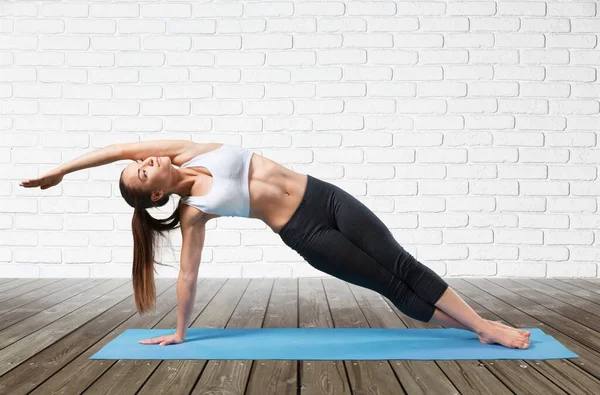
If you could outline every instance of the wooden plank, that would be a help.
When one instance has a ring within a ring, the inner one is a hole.
[[[95,280],[94,279],[78,278],[68,278],[66,279],[61,279],[46,286],[33,289],[14,298],[8,299],[0,302],[0,315],[4,314],[14,309],[58,291],[82,282]]]
[[[12,281],[0,284],[0,301],[5,299],[3,296],[5,292],[10,290],[17,289],[28,284],[35,283],[43,284],[42,279],[36,278],[26,278],[24,279],[15,279]]]
[[[78,393],[96,379],[100,375],[93,376],[96,370],[105,370],[105,365],[111,365],[105,361],[92,360],[88,358],[127,328],[141,326],[145,323],[158,321],[161,317],[160,312],[166,313],[170,310],[175,302],[170,305],[166,299],[174,293],[164,292],[175,284],[176,279],[158,279],[156,283],[157,299],[157,314],[145,314],[142,318],[137,314],[132,294],[122,301],[54,343],[4,375],[0,377],[0,393],[13,394],[69,394]],[[89,379],[90,374],[93,378]],[[124,320],[123,324],[119,325]]]
[[[344,394],[351,394],[350,384],[344,361],[338,360],[325,361],[321,360],[301,360],[299,366],[300,393],[313,395]],[[330,328],[334,327],[328,307],[327,299],[321,278],[300,278],[299,283],[298,295],[299,328]]]
[[[0,285],[2,285],[6,283],[8,283],[12,281],[14,281],[17,279],[15,278],[0,278]]]
[[[90,385],[84,393],[88,394],[107,393],[114,394],[165,393],[188,394],[206,365],[207,360],[120,360],[113,364],[107,369]],[[233,311],[249,281],[248,279],[205,279],[202,286],[196,294],[189,327],[213,327],[226,324],[230,319]],[[172,312],[157,323],[153,328],[171,329],[176,327],[177,321],[177,311],[175,307]]]
[[[256,362],[252,360],[209,360],[198,381],[191,392],[193,394],[222,393],[243,393],[247,385],[252,368]],[[267,304],[271,294],[274,280],[267,278],[253,278],[230,319],[227,323],[226,328],[261,328],[266,311]]]
[[[478,362],[489,370],[497,381],[505,382],[511,378],[509,377],[518,377],[522,374],[521,371],[523,367],[528,365],[528,361],[518,360],[499,360],[490,362],[490,360],[478,360]],[[402,318],[410,327],[425,328],[431,326],[403,315]],[[533,373],[528,373],[533,375],[533,379],[540,382],[544,381],[544,375]],[[530,390],[524,386],[521,390],[526,391]],[[395,306],[389,301],[391,307],[395,309]],[[441,366],[445,361],[439,361]],[[505,387],[509,385],[505,383]],[[399,313],[401,312],[396,309]]]
[[[574,321],[600,332],[600,316],[597,315],[599,305],[595,303],[568,293],[558,289],[530,279],[498,279],[501,281],[495,283],[521,295],[574,320]]]
[[[559,387],[568,394],[591,394],[595,393],[594,388],[600,384],[597,379],[588,373],[566,360],[531,360],[527,361],[532,368],[541,373],[546,377],[548,381]],[[479,289],[495,296],[499,287],[488,281],[483,282],[483,288],[480,280],[469,279],[469,283],[480,283]],[[511,300],[501,299],[507,303],[511,303]],[[544,332],[547,328],[541,325]],[[521,306],[517,306],[513,304],[514,307],[521,308]],[[540,327],[537,324],[532,327]]]
[[[59,278],[44,278],[38,280],[25,283],[17,287],[5,290],[0,295],[0,302],[4,302],[14,298],[19,297],[25,294],[38,289],[45,287],[48,285],[61,281]]]
[[[115,288],[115,284],[108,282],[102,282],[94,287],[87,289],[76,298],[69,298],[58,304],[52,305],[47,308],[0,331],[0,350],[12,344],[68,314],[100,296],[105,294]],[[120,283],[125,282],[120,279]]]
[[[600,287],[600,278],[581,278],[582,281],[584,281],[588,282],[592,284],[599,285]]]
[[[160,363],[154,372],[142,386],[137,394],[153,394],[160,393],[189,394],[198,378],[209,361],[205,360],[166,360]],[[237,279],[229,279],[216,290],[216,295],[210,299],[209,303],[203,302],[204,307],[199,312],[195,314],[196,318],[190,324],[190,328],[223,328],[230,319],[245,290],[250,283],[250,279]]]
[[[484,318],[503,322],[516,327],[535,327],[538,322],[520,311],[476,287],[463,278],[447,278],[446,280],[452,288],[458,294],[480,315]],[[529,361],[517,360],[484,360],[483,363],[513,391],[519,394],[563,393],[565,392],[548,380],[539,372],[531,368]]]
[[[178,360],[156,361],[100,361],[87,359],[126,328],[125,322],[110,334],[105,334],[125,319],[129,322],[135,318],[153,323],[146,325],[133,324],[129,327],[151,327],[157,322],[165,322],[165,328],[172,328],[176,323],[169,325],[163,314],[176,312],[176,300],[172,292],[170,304],[165,302],[162,315],[141,317],[132,310],[132,295],[115,306],[57,340],[52,324],[37,331],[43,332],[50,328],[45,335],[54,336],[53,343],[26,360],[5,372],[0,371],[0,393],[21,394],[29,393],[42,394],[61,394],[79,393],[89,387],[87,393],[129,394],[139,392],[188,394],[198,379],[204,380],[204,387],[194,389],[194,394],[225,390],[229,393],[257,392],[264,385],[264,394],[275,393],[286,394],[300,385],[303,393],[386,393],[375,378],[376,387],[368,385],[369,376],[358,387],[354,384],[357,380],[363,380],[364,371],[352,372],[357,367],[349,366],[350,361],[249,361],[184,361]],[[452,282],[458,281],[464,285],[477,302],[461,294],[476,311],[485,318],[500,320],[493,312],[504,318],[511,317],[510,325],[521,327],[540,327],[583,358],[568,360],[525,361],[529,367],[515,370],[505,366],[498,368],[497,364],[510,361],[486,361],[479,369],[489,369],[496,374],[498,379],[513,391],[520,394],[537,393],[549,393],[590,394],[599,392],[598,371],[600,367],[599,349],[593,349],[577,342],[559,331],[564,330],[571,336],[574,332],[581,331],[577,323],[555,311],[543,308],[529,299],[509,289],[493,283],[496,279],[483,286],[476,287],[471,281],[451,278],[449,282],[458,294],[459,290]],[[425,326],[434,327],[402,315],[388,299],[375,292],[335,279],[305,279],[317,282],[306,288],[313,299],[304,300],[299,279],[298,294],[301,298],[295,301],[313,307],[308,325],[312,322],[315,327],[327,327],[323,323],[331,314],[337,323],[336,315],[341,316],[349,311],[350,317],[341,317],[352,325],[354,316],[362,317],[357,323],[366,322],[369,326],[390,327],[389,323],[400,318]],[[392,393],[427,393],[426,388],[432,388],[430,381],[440,380],[433,372],[435,368],[410,369],[408,364],[396,364],[400,362],[434,363],[444,380],[448,376],[457,388],[442,393],[485,393],[483,392],[469,392],[478,385],[468,380],[480,380],[488,384],[487,378],[481,377],[482,370],[467,371],[445,367],[442,363],[454,366],[464,361],[366,361],[354,362],[367,362],[388,363],[394,376],[400,378],[401,391]],[[265,309],[261,303],[265,298],[260,291],[255,291],[258,308],[248,301],[245,307],[237,308],[235,312],[258,310],[264,313],[263,328],[271,321],[274,327],[282,326],[284,322],[290,323],[296,318],[293,314],[302,314],[304,310],[300,305],[295,309],[290,308],[296,297],[293,279],[277,279],[273,284],[273,290]],[[575,280],[556,280],[562,283],[552,288],[565,292],[559,292],[560,298],[553,294],[550,278],[538,281],[548,287],[537,287],[537,298],[551,298],[545,302],[556,306],[557,301],[563,303],[562,308],[573,305],[566,303],[574,303],[589,315],[596,317],[593,297],[598,293],[579,285],[579,289],[568,283]],[[212,303],[208,294],[206,306],[201,315],[199,310],[195,313],[210,319],[221,315],[222,309],[233,311],[239,298],[229,296],[230,306]],[[328,305],[315,303],[314,298],[320,288],[331,296],[329,302],[334,301],[331,312],[322,310]],[[527,284],[529,280],[513,279],[515,289],[525,292],[535,292]],[[114,385],[110,386],[95,384],[103,380],[117,380],[124,386]],[[549,326],[524,313],[520,309],[540,315]],[[209,377],[205,377],[204,367],[211,363],[215,365]],[[344,298],[357,296],[353,311]],[[122,362],[140,362],[124,369],[116,367]],[[532,370],[546,380],[542,385],[537,381],[540,377],[531,379]],[[588,286],[600,290],[600,283],[587,282]],[[222,368],[225,372],[218,371],[223,362],[227,362],[231,366]],[[575,330],[563,328],[568,323],[575,324]],[[89,313],[85,305],[78,310],[83,314]],[[5,358],[0,349],[0,368]],[[327,288],[326,281],[339,282]],[[234,314],[235,319],[243,316],[243,312]],[[102,345],[97,341],[103,337],[107,340]],[[32,338],[31,343],[39,342],[42,338]],[[460,374],[467,383],[460,382]],[[390,313],[390,308],[395,311],[396,316]],[[87,371],[93,373],[85,379]],[[285,285],[277,281],[289,281]],[[496,298],[494,291],[502,295]],[[269,382],[269,373],[274,379]],[[432,389],[428,393],[439,393]],[[505,297],[511,304],[504,303]],[[381,306],[382,300],[388,307]],[[224,326],[229,317],[222,322]],[[353,375],[350,380],[346,374]],[[334,325],[329,317],[330,326]],[[483,307],[491,308],[492,312]]]
[[[542,280],[514,278],[512,281],[517,284],[507,283],[509,288],[525,289],[527,293],[533,292],[548,296],[548,303],[552,303],[556,300],[560,301],[558,306],[553,310],[562,314],[577,314],[579,310],[589,313],[583,317],[579,316],[580,323],[597,331],[600,330],[600,295],[587,291],[591,298],[596,300],[589,300],[573,294],[551,285],[551,279]],[[522,285],[524,288],[518,287],[516,284]],[[575,306],[575,310],[569,308]]]
[[[528,362],[523,360],[501,360],[490,362],[490,360],[479,360],[477,361],[487,368],[496,378],[496,380],[504,379],[505,383],[511,377],[519,377],[524,366],[528,366]],[[406,316],[401,318],[410,323],[409,326],[413,327],[423,328],[428,326],[428,324],[423,323]],[[535,380],[539,382],[544,382],[544,376],[533,372],[528,372],[532,377]],[[529,390],[526,386],[521,389],[526,392]],[[394,307],[391,303],[389,304]]]
[[[600,349],[600,333],[590,329],[596,326],[591,320],[589,322],[580,317],[590,316],[591,315],[574,306],[566,304],[558,300],[545,295],[508,279],[495,279],[483,280],[479,282],[481,287],[493,284],[505,290],[504,293],[511,296],[514,300],[514,295],[518,295],[521,301],[529,306],[528,310],[532,305],[536,307],[531,311],[541,316],[531,315],[542,321],[543,316],[551,316],[557,320],[556,323],[561,322],[555,328],[570,336],[579,342],[595,350]],[[503,292],[499,288],[498,292]]]
[[[534,281],[556,288],[577,296],[586,300],[591,301],[597,304],[600,304],[600,286],[598,286],[596,290],[593,290],[594,286],[590,287],[593,289],[587,289],[585,286],[586,282],[574,279],[565,279],[543,278],[533,278]]]
[[[425,395],[434,393],[447,394],[455,393],[480,395],[484,394],[497,395],[513,393],[478,360],[468,360],[450,361],[446,360],[428,361],[398,360],[391,364],[397,375],[402,378],[402,383],[408,393]],[[386,297],[366,288],[350,285],[352,291],[371,327],[412,328],[443,328],[440,326],[415,320],[405,315]]]
[[[205,360],[166,360],[161,362],[153,373],[136,394],[154,394],[158,393],[189,394],[209,361]],[[198,311],[190,325],[191,328],[224,328],[240,301],[251,280],[235,278],[229,279],[215,291],[216,295],[203,302],[203,308]]]
[[[366,394],[405,394],[406,392],[390,365],[390,361],[364,360],[345,360],[344,362],[350,383],[350,387],[353,393]],[[364,328],[369,326],[364,317],[346,282],[336,278],[323,278],[322,282],[325,289],[334,327],[339,328]]]
[[[249,395],[296,395],[299,387],[298,373],[298,360],[262,360],[253,362],[252,370],[244,394]],[[262,328],[298,328],[298,278],[278,278],[274,281]]]
[[[4,347],[0,351],[0,375],[12,370],[21,363],[43,349],[52,344],[59,339],[116,304],[131,293],[131,285],[129,280],[115,279],[92,288],[79,296],[74,300],[68,300],[57,305],[48,310],[39,313],[5,329],[0,332],[0,347]],[[117,283],[122,285],[115,289]]]
[[[518,327],[537,327],[543,330],[547,334],[551,335],[571,350],[579,355],[579,358],[567,359],[566,360],[580,367],[595,377],[598,377],[600,372],[600,353],[596,350],[590,348],[583,345],[576,340],[560,331],[569,320],[561,316],[550,311],[548,315],[543,313],[538,315],[544,321],[543,323],[529,314],[535,313],[535,304],[532,306],[523,307],[523,303],[527,303],[527,300],[522,301],[518,295],[514,294],[512,299],[510,293],[503,292],[503,288],[496,289],[501,292],[501,297],[498,298],[466,282],[457,282],[462,293],[475,293],[468,296],[472,299],[477,298],[478,302],[490,309],[494,309],[496,313],[507,321],[506,323]],[[518,309],[506,302],[507,300],[514,300],[515,305],[524,311]],[[558,321],[555,316],[560,318]],[[463,283],[466,284],[463,288]]]
[[[584,281],[583,279],[557,279],[557,281],[575,286],[575,287],[579,288],[595,293],[600,294],[600,283],[596,284],[588,281]]]
[[[0,330],[4,329],[20,321],[51,307],[92,287],[107,281],[107,279],[93,279],[65,279],[66,281],[59,281],[42,288],[30,292],[15,298],[0,303]]]

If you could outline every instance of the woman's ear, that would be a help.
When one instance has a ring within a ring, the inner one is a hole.
[[[158,201],[159,200],[163,197],[163,190],[157,190],[159,191],[154,191],[151,196],[151,200],[154,202]]]

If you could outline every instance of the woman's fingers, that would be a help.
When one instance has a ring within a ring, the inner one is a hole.
[[[43,190],[58,184],[62,180],[62,176],[58,175],[45,175],[35,179],[25,180],[20,183],[20,186],[31,188],[32,187],[36,187],[40,186]]]
[[[26,180],[21,182],[21,186],[28,187],[36,187],[41,185],[44,180],[43,178],[40,178],[36,179]]]
[[[160,341],[160,346],[162,346],[170,344],[174,342],[172,336],[163,336],[161,343]]]
[[[22,181],[20,185],[28,187],[35,186],[35,182],[38,180],[24,180],[26,181]]]
[[[155,344],[161,342],[164,338],[162,335],[161,337],[148,339],[144,340],[141,340],[140,343],[147,344]]]
[[[164,345],[181,343],[182,342],[181,338],[177,335],[166,335],[168,336],[163,336],[155,338],[143,340],[139,341],[139,343],[144,344],[160,344],[160,346],[164,346]]]

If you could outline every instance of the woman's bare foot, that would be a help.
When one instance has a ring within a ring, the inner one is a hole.
[[[480,342],[486,344],[493,344],[494,342],[486,338],[481,335],[478,335]]]
[[[506,325],[498,321],[489,320],[485,320],[492,324],[506,329],[513,330],[520,332],[522,334],[528,336],[526,337],[530,337],[531,333],[530,331],[523,330]]]
[[[487,322],[500,328],[503,328],[509,330],[516,331],[524,335],[529,339],[531,334],[531,332],[508,326],[498,321],[488,320],[486,320]],[[481,335],[477,335],[482,343],[487,344],[493,344],[494,342],[489,339],[488,339]]]
[[[510,348],[518,348],[525,349],[529,347],[529,335],[524,335],[518,330],[514,330],[517,328],[510,328],[508,329],[489,322],[488,327],[478,334],[480,341],[485,344],[490,344],[497,343]]]

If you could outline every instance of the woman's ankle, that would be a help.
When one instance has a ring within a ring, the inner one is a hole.
[[[482,335],[489,332],[493,325],[488,321],[490,320],[484,319],[482,318],[471,330],[479,335]]]
[[[438,325],[446,327],[455,328],[457,329],[472,330],[456,320],[440,309],[436,308],[434,314],[429,323],[433,325]]]

